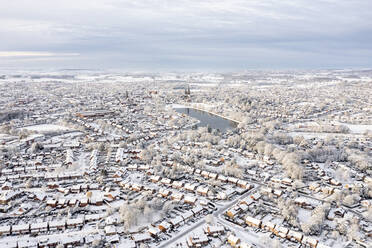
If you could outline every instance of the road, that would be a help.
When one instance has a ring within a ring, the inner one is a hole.
[[[218,219],[218,223],[226,227],[226,226],[235,233],[235,235],[239,237],[241,240],[246,241],[249,243],[253,243],[258,247],[262,248],[266,248],[266,246],[263,246],[259,244],[260,240],[259,241],[260,237],[256,234],[249,231],[249,230],[232,223],[226,220],[221,216],[219,216]]]
[[[174,236],[159,246],[157,247],[161,248],[165,248],[169,246],[170,244],[174,243],[197,228],[206,223],[204,218],[202,218],[185,230],[184,230],[175,236]],[[226,211],[229,208],[236,204],[237,202],[253,193],[250,190],[242,195],[225,205],[223,205],[216,211],[212,214],[216,218],[220,219],[220,215]],[[258,189],[257,187],[256,190]]]
[[[174,236],[158,247],[160,248],[164,248],[171,244],[175,242],[179,239],[183,237],[187,234],[204,224],[205,224],[205,219],[203,218],[198,221],[199,222],[194,223],[191,227],[185,230],[184,230],[180,233],[175,236]]]
[[[257,247],[265,248],[265,246],[263,246],[259,245],[259,236],[242,227],[240,227],[224,219],[223,214],[226,210],[234,205],[239,201],[251,194],[254,192],[249,191],[244,194],[225,206],[214,213],[212,214],[218,219],[218,223],[224,226],[229,228],[229,229],[234,231],[237,236],[244,239],[243,237],[250,237],[250,240],[254,240]],[[258,187],[254,190],[256,191],[261,187]]]

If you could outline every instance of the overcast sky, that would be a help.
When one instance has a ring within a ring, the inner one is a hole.
[[[264,69],[372,68],[372,0],[350,0],[227,0],[223,1],[213,0],[111,0],[12,0],[0,2],[0,66],[19,68],[76,68],[140,70],[154,71],[159,70],[227,70]]]

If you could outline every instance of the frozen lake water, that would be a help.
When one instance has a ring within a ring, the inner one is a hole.
[[[190,116],[199,120],[199,123],[195,125],[198,127],[206,127],[208,126],[214,129],[221,130],[219,131],[225,132],[226,130],[230,130],[236,128],[238,124],[238,123],[207,112],[201,110],[197,110],[192,108],[175,108],[175,110],[179,113],[186,114]]]

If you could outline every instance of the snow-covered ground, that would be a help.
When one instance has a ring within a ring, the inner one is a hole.
[[[172,104],[171,107],[175,109],[180,108],[187,108],[187,106],[180,104]]]
[[[317,138],[322,138],[324,139],[328,137],[328,136],[337,137],[346,137],[351,136],[356,137],[361,136],[362,138],[362,134],[352,134],[334,133],[330,133],[322,132],[324,133],[316,132],[288,132],[288,136],[289,135],[293,137],[298,136],[302,136],[306,139]]]
[[[351,133],[359,134],[363,134],[364,132],[368,131],[372,132],[372,125],[363,125],[351,124],[339,122],[335,122],[338,124],[346,126],[349,128]]]
[[[191,84],[190,85],[190,86],[205,87],[215,87],[219,85],[216,83],[193,83]]]
[[[73,130],[71,129],[63,126],[52,124],[42,124],[40,125],[36,125],[24,127],[22,129],[28,130],[30,131],[34,131],[42,133],[53,132],[69,131]]]

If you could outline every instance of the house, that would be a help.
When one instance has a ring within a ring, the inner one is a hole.
[[[199,186],[196,190],[197,193],[204,196],[207,196],[209,189],[208,187]]]
[[[49,222],[49,229],[52,230],[64,230],[66,227],[66,220],[55,220],[57,221],[53,221]]]
[[[299,197],[295,199],[294,203],[299,206],[306,209],[312,209],[314,208],[311,203],[307,198],[301,197]]]
[[[205,227],[204,231],[207,235],[215,237],[217,237],[225,232],[225,230],[223,226],[219,225],[210,226],[208,225],[209,226]]]
[[[176,216],[176,217],[170,220],[169,223],[173,226],[171,227],[176,228],[182,225],[184,220],[183,219],[181,216]]]
[[[197,198],[193,196],[188,195],[184,197],[184,202],[190,204],[195,204],[197,200]]]
[[[248,206],[249,206],[254,203],[254,201],[251,197],[247,197],[243,199],[243,201],[242,199],[240,203],[245,204]]]
[[[49,189],[55,189],[59,187],[59,183],[57,182],[48,182],[47,185]]]
[[[334,193],[334,188],[329,186],[327,186],[322,188],[321,187],[321,191],[325,194],[326,194],[330,195]]]
[[[7,213],[11,208],[11,206],[7,205],[0,205],[0,212],[3,213]]]
[[[140,234],[136,234],[132,235],[132,238],[136,244],[149,242],[151,239],[151,238],[150,234],[146,233],[138,233]]]
[[[241,213],[242,210],[238,207],[232,207],[234,208],[230,208],[227,212],[226,210],[226,214],[229,218],[233,219],[240,213]]]
[[[143,190],[148,192],[152,194],[154,194],[156,191],[157,190],[153,187],[145,185],[144,187],[143,185]]]
[[[163,231],[158,228],[156,228],[152,226],[151,225],[148,229],[149,234],[153,237],[156,237]]]
[[[292,186],[293,180],[289,178],[283,178],[281,181],[281,183],[288,186]]]
[[[116,199],[120,194],[120,191],[108,191],[110,192],[105,192],[104,194],[105,200],[112,201]]]
[[[303,234],[299,232],[291,230],[290,229],[287,235],[287,238],[292,241],[295,241],[301,243],[303,236]]]
[[[81,245],[82,241],[81,237],[78,235],[67,235],[61,240],[61,244],[65,245],[63,246],[66,247],[75,247]]]
[[[114,243],[118,243],[120,240],[120,236],[117,234],[113,234],[115,235],[109,235],[106,237],[106,241],[112,244]]]
[[[302,244],[307,245],[313,248],[317,247],[318,242],[319,241],[314,238],[308,236],[304,236],[302,240]]]
[[[163,231],[161,232],[165,232],[169,230],[170,230],[171,226],[171,224],[169,222],[163,221],[158,225],[159,230]]]
[[[218,192],[217,193],[216,198],[222,200],[226,200],[228,198],[228,194],[227,196],[226,192],[220,191]]]
[[[122,178],[123,174],[121,171],[116,171],[113,176],[113,178],[120,179]]]
[[[228,182],[233,184],[236,185],[237,185],[237,183],[239,179],[232,177],[228,177],[227,180]]]
[[[133,183],[131,187],[132,190],[139,192],[142,190],[143,186],[136,183]]]
[[[203,233],[194,233],[190,235],[187,240],[187,246],[191,248],[197,247],[201,247],[209,243],[209,238]]]
[[[241,242],[239,245],[239,248],[252,248],[252,245],[249,244],[245,242]]]
[[[76,199],[69,199],[68,204],[68,206],[73,207],[77,204],[78,200]]]
[[[261,198],[261,194],[258,192],[257,192],[250,196],[252,199],[256,201]]]
[[[81,185],[79,183],[78,185],[74,185],[72,186],[70,191],[72,192],[70,193],[80,193],[81,189]]]
[[[106,226],[105,226],[104,230],[106,235],[113,235],[117,234],[117,231],[115,226],[113,225],[108,225]]]
[[[194,192],[196,187],[196,185],[195,184],[187,183],[186,183],[184,187],[185,189],[186,190],[192,192]]]
[[[179,201],[182,200],[182,199],[184,195],[182,193],[178,192],[173,192],[171,195],[171,199],[175,201]]]
[[[261,226],[262,226],[263,229],[269,231],[274,232],[276,224],[275,224],[271,222],[262,222]]]
[[[195,170],[195,168],[188,166],[184,169],[188,172],[187,173],[191,174],[194,174]]]
[[[319,190],[320,184],[317,182],[313,182],[309,184],[309,189],[316,192]]]
[[[0,204],[5,205],[9,203],[7,202],[9,202],[15,198],[21,193],[17,191],[18,192],[11,190],[8,191],[5,191],[1,193],[0,198]]]
[[[238,180],[237,185],[240,187],[244,189],[248,189],[249,190],[253,188],[254,187],[247,182],[248,181],[242,180]]]
[[[160,181],[161,184],[167,185],[171,185],[172,180],[168,178],[162,178]]]
[[[249,226],[260,228],[261,226],[262,221],[258,219],[254,218],[250,216],[246,216],[245,219],[245,223]]]
[[[41,222],[39,223],[31,223],[31,228],[30,226],[31,233],[37,233],[44,232],[48,231],[48,222]]]
[[[261,193],[265,195],[268,195],[272,193],[273,191],[274,190],[270,187],[262,187],[261,189]]]
[[[123,159],[124,149],[122,148],[118,148],[115,156],[115,161],[118,163],[122,161]]]
[[[225,177],[225,176],[220,174],[220,176],[219,174],[217,179],[222,182],[227,182],[227,177]]]
[[[136,164],[129,164],[127,168],[127,170],[132,171],[136,171],[138,169],[138,165]]]
[[[124,240],[122,239],[119,245],[116,246],[116,248],[136,248],[136,245],[134,240],[124,239]]]
[[[171,192],[169,190],[162,188],[159,189],[159,193],[163,198],[164,196],[164,198],[169,196]]]
[[[274,195],[278,197],[282,196],[283,192],[283,190],[278,189],[274,189],[273,192]]]
[[[172,186],[174,188],[179,189],[183,187],[184,183],[181,181],[173,181]]]
[[[57,205],[57,200],[52,199],[48,199],[50,200],[47,200],[47,205],[51,207],[56,207]]]
[[[340,182],[335,179],[331,179],[330,182],[330,184],[337,186],[340,186],[342,184]]]
[[[96,221],[100,220],[103,216],[99,214],[88,214],[90,215],[85,215],[84,219],[86,223],[87,222]]]
[[[204,209],[202,206],[199,205],[197,206],[192,209],[191,210],[195,216],[201,213]]]
[[[140,165],[138,168],[139,171],[145,171],[149,172],[150,171],[150,167],[147,165]],[[148,173],[146,174],[150,175],[153,173]]]
[[[21,234],[26,234],[30,233],[30,224],[19,224],[17,225],[12,225],[11,232],[11,233],[16,235]]]
[[[149,180],[154,183],[156,183],[160,181],[161,179],[161,177],[159,176],[154,175],[152,176],[151,176]]]
[[[217,178],[217,174],[212,172],[211,171],[208,175],[209,178],[216,180]]]
[[[7,226],[0,226],[0,236],[10,235],[11,231],[11,226],[9,225],[5,225]]]
[[[12,188],[12,184],[10,182],[6,182],[1,186],[1,190],[10,190]]]
[[[202,177],[207,178],[209,177],[209,172],[207,171],[202,171],[201,174]]]
[[[285,227],[281,226],[280,226],[276,229],[277,231],[277,236],[281,237],[282,238],[287,238],[287,235],[289,231],[289,229]]]
[[[227,242],[233,247],[238,247],[238,245],[240,242],[240,238],[239,238],[236,236],[232,234],[230,234],[227,238]]]
[[[83,198],[79,200],[79,207],[84,207],[88,205],[88,199],[87,198]]]
[[[62,208],[66,206],[67,204],[67,203],[66,199],[62,198],[58,199],[57,203],[57,207]]]
[[[193,212],[189,210],[190,211],[187,211],[181,215],[181,216],[185,222],[186,222],[191,219],[194,215],[194,214]]]
[[[66,220],[66,224],[68,228],[73,228],[82,227],[84,223],[84,222],[83,218],[78,218],[74,219],[68,219]]]

